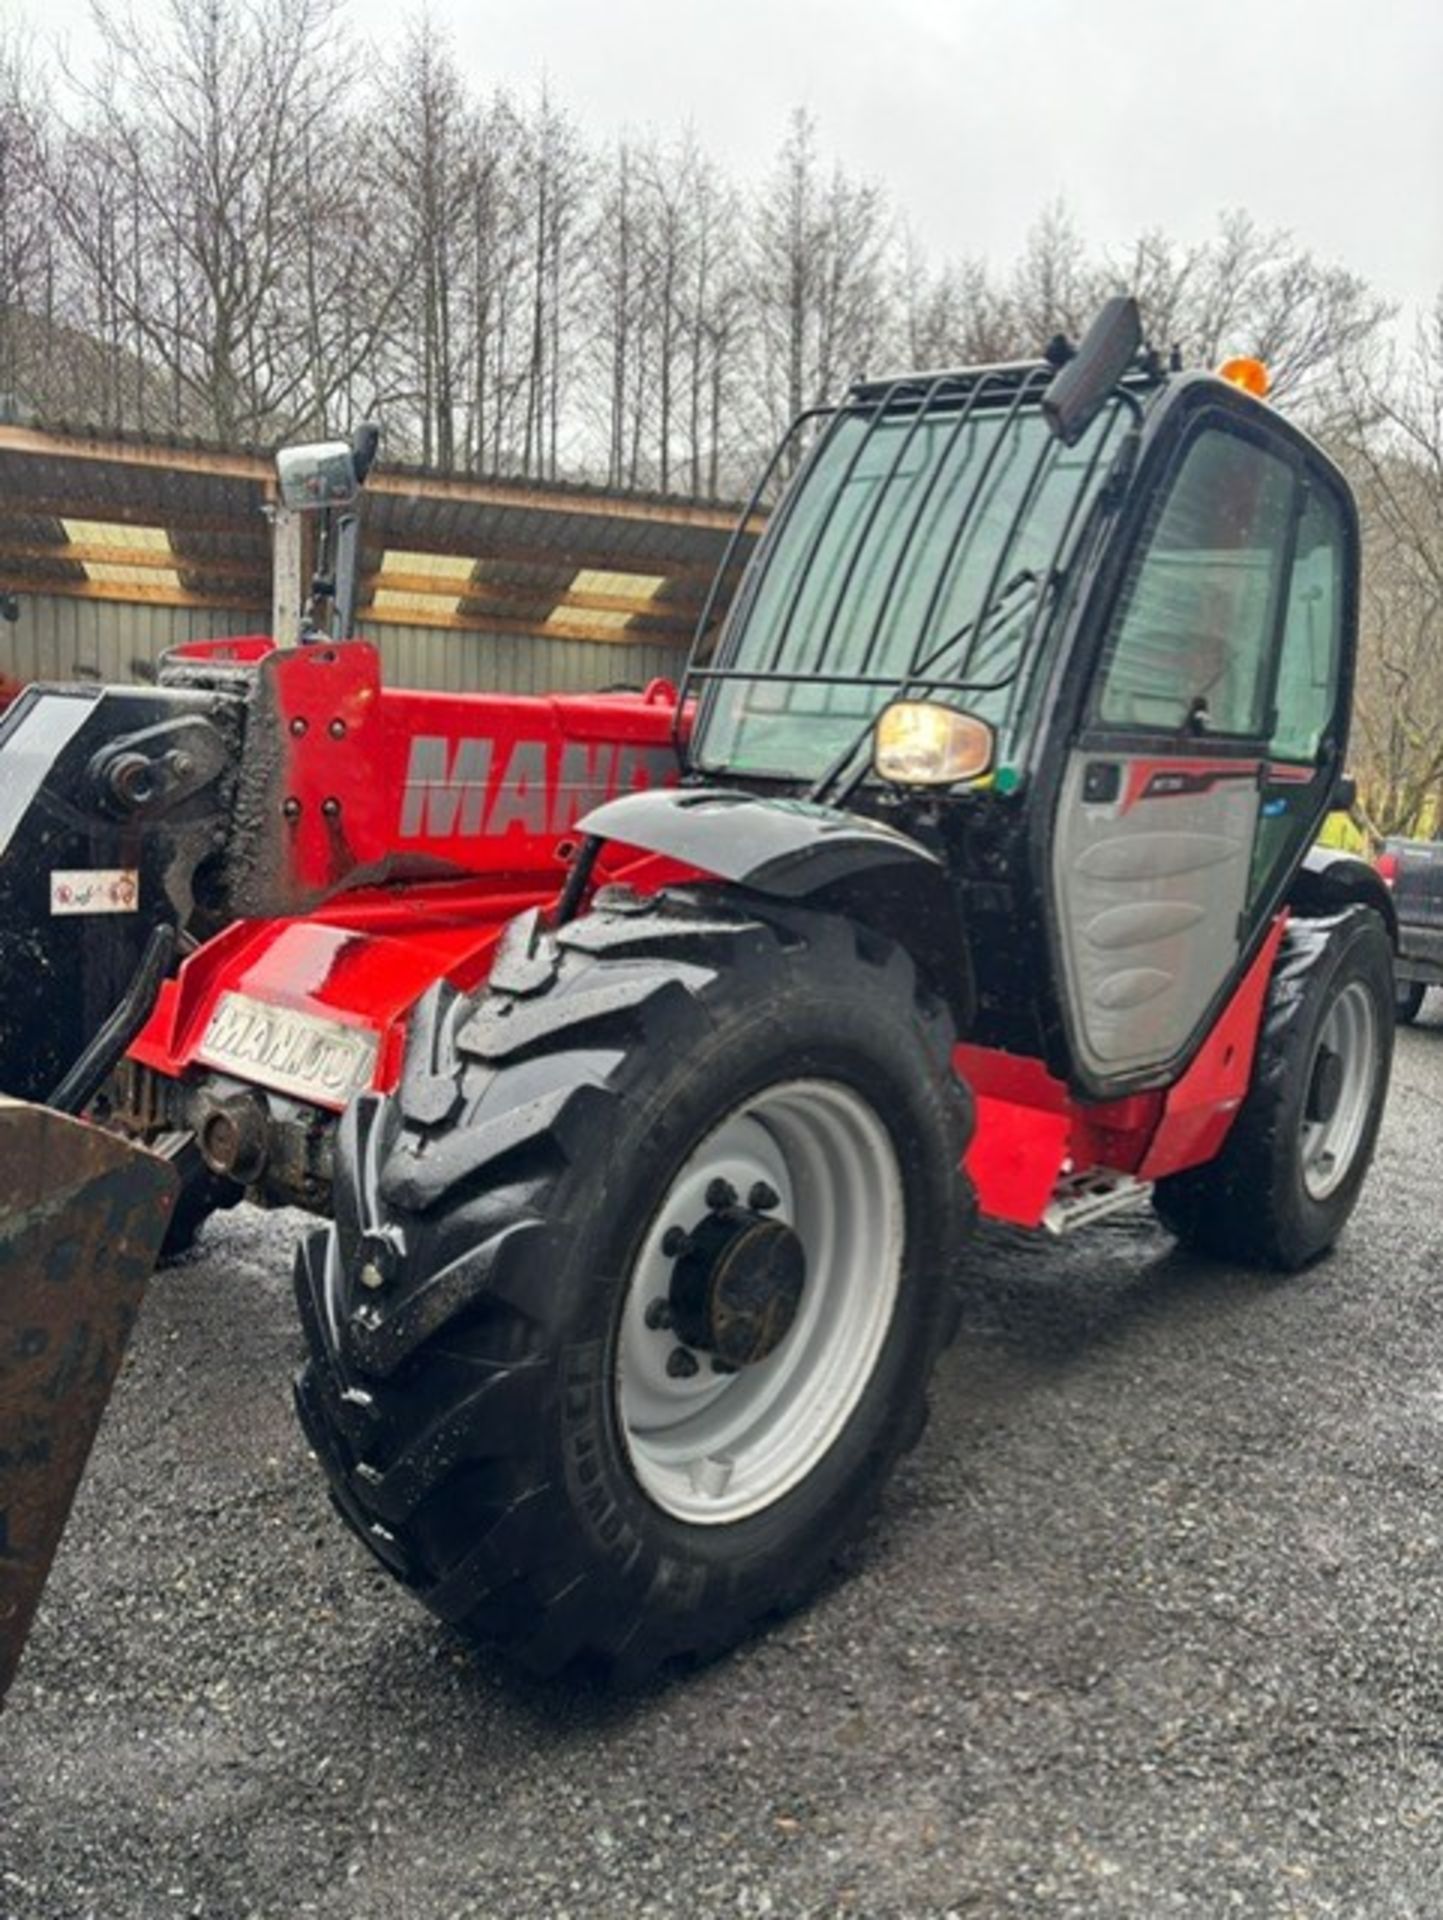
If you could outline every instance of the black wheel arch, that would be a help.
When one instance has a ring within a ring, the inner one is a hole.
[[[963,1030],[970,1030],[976,1011],[975,975],[958,891],[942,859],[919,841],[880,820],[799,800],[723,788],[692,787],[649,790],[619,797],[591,811],[578,822],[578,830],[589,837],[676,859],[748,892],[847,916],[903,947]]]
[[[1396,953],[1399,935],[1398,917],[1392,894],[1373,866],[1356,856],[1325,847],[1314,846],[1309,848],[1289,887],[1285,903],[1301,916],[1311,919],[1328,917],[1351,905],[1369,906],[1383,919]]]

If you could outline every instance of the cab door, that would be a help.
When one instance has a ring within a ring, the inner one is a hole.
[[[1187,429],[1137,538],[1109,616],[1081,727],[1067,754],[1055,823],[1051,882],[1066,1015],[1078,1077],[1095,1092],[1166,1077],[1200,1039],[1296,854],[1320,824],[1340,766],[1341,639],[1350,519],[1295,444],[1225,410],[1209,408]]]

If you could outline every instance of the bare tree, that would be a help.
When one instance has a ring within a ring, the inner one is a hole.
[[[1077,339],[1103,296],[1117,290],[1110,269],[1089,259],[1085,243],[1071,211],[1059,200],[1045,209],[1027,233],[1022,252],[1013,269],[1008,292],[1013,332],[1025,352],[1036,355],[1056,333]]]
[[[815,395],[809,341],[812,318],[819,306],[822,242],[821,187],[814,124],[808,115],[798,110],[756,210],[751,299],[756,322],[762,393],[773,435]]]
[[[507,316],[521,255],[521,215],[515,173],[515,114],[509,99],[503,93],[471,114],[471,151],[467,177],[464,256],[469,285],[463,316],[465,356],[468,372],[466,412],[466,464],[476,470],[499,469],[503,464],[504,425],[507,409],[505,340]]]
[[[945,262],[935,268],[910,230],[904,232],[894,304],[901,321],[900,358],[914,369],[956,368],[1012,358],[1036,349],[1037,343],[1020,341],[1016,318],[1007,294],[997,286],[985,261]]]
[[[684,182],[691,243],[682,332],[687,369],[687,468],[691,493],[718,497],[723,464],[737,448],[740,428],[738,394],[750,333],[740,196],[698,149],[688,146]]]
[[[42,73],[27,43],[17,35],[0,35],[0,408],[16,408],[48,398],[51,355],[55,346],[55,255],[47,208],[49,114]]]
[[[368,350],[375,322],[357,342],[353,310],[340,331],[325,324],[330,286],[317,280],[311,301],[304,292],[307,265],[318,268],[317,234],[344,204],[352,173],[346,148],[346,71],[337,46],[338,0],[170,0],[162,23],[95,10],[110,55],[98,80],[84,90],[86,110],[68,135],[54,182],[53,209],[78,272],[90,284],[93,315],[105,338],[128,339],[170,369],[185,419],[224,439],[266,436],[325,405],[354,370],[342,362],[341,343],[348,339],[352,359]],[[122,244],[145,262],[145,272],[128,274],[121,267]],[[334,140],[312,137],[317,129],[334,128]],[[341,265],[331,258],[326,282]]]
[[[397,315],[391,342],[403,355],[411,378],[404,389],[419,427],[419,453],[425,464],[455,465],[458,429],[464,418],[463,304],[474,283],[466,257],[475,237],[469,213],[477,193],[478,132],[465,85],[446,40],[429,16],[420,15],[409,25],[396,62],[382,73],[377,124],[384,129],[378,164],[383,227],[395,263],[410,290]]]
[[[565,346],[573,316],[580,252],[577,236],[586,196],[590,163],[572,121],[544,90],[523,129],[522,176],[527,217],[529,254],[523,415],[519,464],[522,474],[553,478],[559,470],[561,429],[566,387]]]
[[[687,473],[690,491],[714,490],[730,421],[725,416],[734,398],[734,375],[745,335],[741,310],[747,297],[740,255],[738,198],[689,135],[670,148],[624,139],[605,165],[587,249],[593,323],[591,332],[592,410],[606,434],[608,479],[613,483],[671,488],[678,469]]]
[[[644,230],[649,257],[647,276],[653,289],[656,336],[655,485],[666,492],[671,484],[685,326],[682,291],[691,274],[695,237],[691,218],[690,175],[696,163],[694,151],[685,141],[674,153],[649,149],[643,159],[643,176],[649,216]]]
[[[1269,367],[1273,396],[1320,415],[1331,404],[1342,367],[1388,321],[1389,309],[1357,276],[1319,262],[1286,232],[1264,231],[1245,213],[1232,212],[1221,217],[1216,234],[1202,246],[1182,247],[1156,231],[1143,234],[1126,257],[1108,264],[1106,277],[1139,293],[1150,338],[1160,347],[1179,346],[1187,363],[1212,367],[1231,354],[1261,357]]]
[[[851,180],[838,166],[825,176],[817,154],[815,128],[808,114],[796,112],[771,176],[753,212],[753,275],[751,293],[763,407],[774,435],[788,419],[868,369],[886,335],[887,259],[892,223],[884,193],[873,184]]]
[[[1430,810],[1436,818],[1443,809],[1443,297],[1442,293],[1408,350],[1356,355],[1345,369],[1347,439],[1344,453],[1358,490],[1366,541],[1364,643],[1355,706],[1360,794],[1369,823],[1379,835],[1415,830]]]
[[[594,376],[590,387],[606,439],[605,471],[608,485],[623,485],[632,477],[629,450],[639,446],[647,402],[645,373],[648,357],[645,341],[653,318],[646,294],[647,250],[643,243],[644,198],[635,144],[624,137],[599,170],[599,196],[585,243],[596,318],[591,332],[590,355]]]
[[[826,161],[808,115],[796,113],[761,189],[743,193],[686,137],[630,140],[598,159],[548,93],[528,105],[477,94],[436,25],[422,15],[366,73],[346,53],[344,0],[166,0],[160,13],[123,17],[98,0],[96,22],[110,53],[96,80],[49,101],[43,65],[6,42],[0,60],[0,391],[23,391],[44,411],[253,440],[339,425],[372,405],[384,411],[390,448],[439,464],[553,477],[564,471],[605,475],[613,484],[733,492],[792,415],[888,364],[963,365],[1036,353],[1057,330],[1077,337],[1102,294],[1123,285],[1140,293],[1151,339],[1197,365],[1243,350],[1270,360],[1277,391],[1316,426],[1334,427],[1343,363],[1363,362],[1388,313],[1361,281],[1235,212],[1197,245],[1152,230],[1113,257],[1091,250],[1065,205],[1044,209],[1014,262],[934,261],[895,219],[884,190]]]

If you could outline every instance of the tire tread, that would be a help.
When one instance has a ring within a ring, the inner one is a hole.
[[[552,1297],[567,1235],[581,1230],[557,1197],[586,1176],[589,1192],[604,1190],[621,1121],[646,1115],[646,1061],[657,1054],[684,1060],[724,1005],[766,1022],[777,979],[798,963],[868,969],[866,992],[902,996],[936,1070],[958,1158],[972,1131],[971,1097],[950,1072],[951,1018],[922,986],[909,957],[851,922],[715,891],[606,905],[555,935],[532,928],[512,951],[517,992],[495,987],[472,1001],[441,985],[418,1008],[397,1092],[354,1102],[338,1135],[335,1223],[298,1249],[295,1285],[310,1356],[297,1385],[297,1407],[345,1522],[438,1615],[476,1637],[503,1642],[527,1665],[549,1671],[585,1654],[630,1670],[727,1644],[753,1623],[721,1572],[710,1573],[685,1610],[641,1601],[629,1615],[615,1604],[618,1590],[677,1577],[665,1558],[648,1574],[639,1564],[587,1565],[564,1522],[561,1487],[540,1457],[538,1436],[555,1416],[556,1398],[578,1390],[550,1364],[565,1303]],[[867,1508],[896,1452],[916,1442],[926,1418],[923,1381],[883,1460],[868,1461]],[[949,1270],[932,1314],[928,1364],[955,1329],[960,1305]],[[386,1256],[399,1269],[380,1290],[360,1286],[366,1258]],[[959,1242],[974,1213],[970,1186],[958,1170],[954,1222]]]

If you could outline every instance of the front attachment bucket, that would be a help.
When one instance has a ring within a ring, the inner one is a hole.
[[[176,1191],[176,1173],[168,1163],[114,1135],[50,1109],[0,1099],[0,1705],[14,1676],[32,1619],[172,1210]]]

